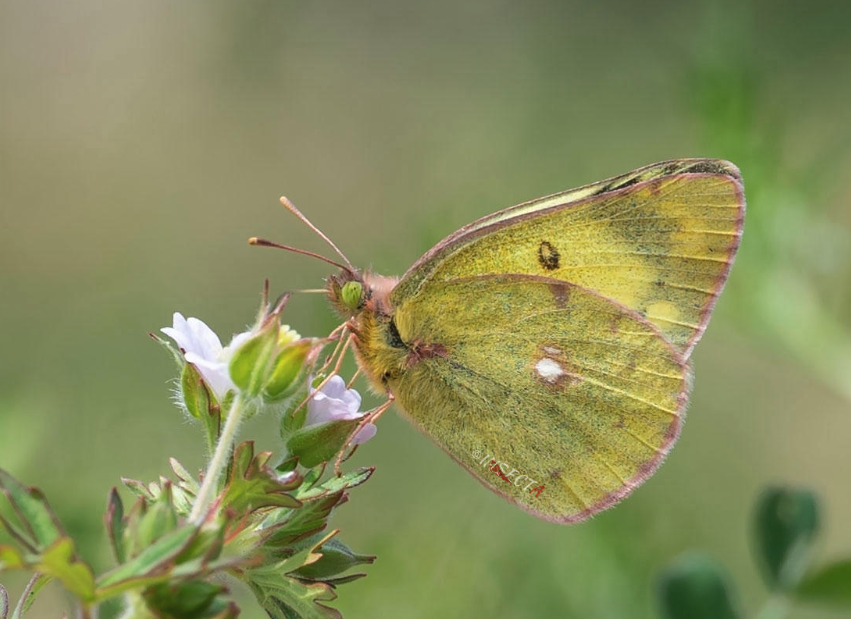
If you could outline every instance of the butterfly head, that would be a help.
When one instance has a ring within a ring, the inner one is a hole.
[[[359,313],[366,303],[368,289],[364,283],[364,277],[362,272],[355,270],[342,269],[338,274],[330,276],[327,280],[326,288],[329,299],[333,307],[343,316],[352,317]]]
[[[353,317],[361,313],[366,309],[370,309],[385,313],[390,309],[389,294],[398,281],[396,277],[387,277],[354,269],[344,268],[337,275],[332,275],[327,279],[326,288],[328,297],[333,307],[344,317]]]

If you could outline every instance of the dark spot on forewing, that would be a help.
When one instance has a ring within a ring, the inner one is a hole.
[[[553,283],[548,285],[556,305],[560,309],[565,309],[569,300],[570,294],[570,285],[565,283]]]
[[[549,241],[542,241],[539,246],[537,252],[539,262],[544,269],[550,271],[560,268],[560,254],[554,246]]]

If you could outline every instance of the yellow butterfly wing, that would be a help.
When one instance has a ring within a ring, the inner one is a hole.
[[[512,207],[472,223],[446,238],[410,268],[390,297],[395,305],[414,296],[427,282],[450,281],[455,278],[490,273],[516,273],[546,276],[587,287],[647,317],[686,358],[704,331],[717,298],[727,278],[742,233],[745,203],[739,170],[727,161],[697,159],[662,162],[615,178]]]
[[[690,386],[688,366],[650,321],[597,293],[550,278],[528,275],[490,275],[458,278],[435,285],[423,285],[418,293],[395,307],[393,326],[408,352],[402,371],[387,374],[388,386],[411,420],[487,487],[539,517],[562,523],[578,522],[624,498],[659,466],[679,433]],[[496,463],[505,478],[489,468]]]

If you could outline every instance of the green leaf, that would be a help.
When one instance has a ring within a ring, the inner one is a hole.
[[[41,491],[36,488],[26,488],[5,471],[0,468],[0,485],[28,533],[32,536],[31,542],[35,549],[41,550],[51,545],[64,534],[47,501]]]
[[[130,531],[135,539],[134,548],[138,549],[147,548],[154,542],[175,529],[178,524],[178,518],[172,502],[172,484],[166,479],[160,487],[160,493],[156,500],[149,503],[147,510],[138,521],[134,529]]]
[[[95,579],[92,569],[86,564],[76,559],[73,541],[67,537],[62,537],[42,554],[37,569],[40,572],[53,577],[62,582],[66,589],[72,593],[80,600],[88,603],[94,600]]]
[[[796,598],[801,600],[829,604],[846,608],[851,608],[851,559],[846,559],[820,568],[806,576],[794,592]]]
[[[105,523],[108,535],[116,561],[120,564],[126,560],[126,550],[124,544],[124,510],[123,503],[115,487],[113,487],[109,494],[107,511],[105,515]]]
[[[367,481],[375,471],[375,467],[363,467],[338,476],[332,477],[319,486],[311,488],[305,488],[305,484],[300,488],[300,492],[296,495],[299,499],[308,500],[326,493],[336,492],[341,490],[345,490],[359,485]]]
[[[326,526],[328,517],[333,509],[344,500],[344,491],[333,493],[318,495],[307,501],[298,509],[283,513],[276,514],[268,520],[262,532],[270,533],[264,544],[267,549],[278,548],[284,548],[321,530]]]
[[[770,589],[785,591],[794,588],[806,570],[809,562],[812,545],[819,527],[818,504],[815,496],[811,491],[785,488],[769,488],[762,495],[757,503],[755,522],[755,539],[757,554],[766,581]]]
[[[227,484],[223,492],[222,504],[240,514],[253,511],[265,507],[298,507],[302,503],[287,493],[301,485],[302,477],[297,473],[293,472],[282,476],[266,465],[271,457],[271,452],[263,452],[254,456],[254,441],[247,441],[240,444],[235,450]]]
[[[287,449],[289,453],[299,456],[301,465],[307,468],[311,468],[323,462],[329,461],[338,453],[360,422],[360,418],[350,420],[338,420],[319,424],[298,430],[287,440]]]
[[[147,606],[159,617],[172,617],[184,619],[198,619],[209,616],[207,612],[211,607],[218,595],[227,592],[227,588],[223,585],[215,584],[201,580],[194,580],[181,583],[168,582],[148,588],[143,594]]]
[[[358,564],[371,564],[375,562],[376,556],[358,554],[354,552],[343,543],[335,539],[330,539],[317,549],[322,555],[318,560],[293,572],[293,575],[310,580],[322,580],[329,583],[329,577],[339,575]]]
[[[191,524],[186,524],[165,535],[154,543],[141,551],[137,556],[104,575],[97,582],[99,596],[106,594],[112,588],[119,584],[123,584],[129,581],[146,578],[154,573],[158,575],[166,572],[171,561],[177,556],[188,546],[198,533],[198,528]],[[111,593],[107,598],[116,593]]]
[[[708,556],[696,553],[690,553],[679,558],[659,575],[658,600],[664,619],[737,619],[740,615],[733,600],[726,575],[721,567]]]

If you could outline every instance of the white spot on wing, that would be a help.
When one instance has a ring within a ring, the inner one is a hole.
[[[549,358],[541,358],[534,367],[540,377],[547,382],[554,382],[566,373],[565,372],[559,363]]]

